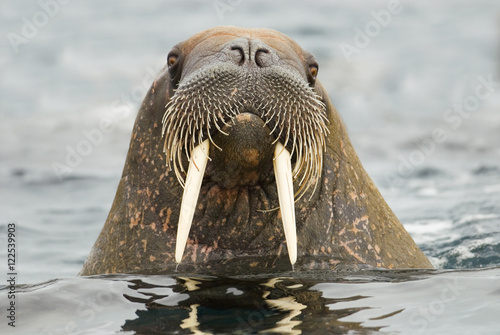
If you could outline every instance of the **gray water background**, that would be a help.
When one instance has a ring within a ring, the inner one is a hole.
[[[348,59],[342,51],[342,46],[357,46],[355,36],[375,21],[372,11],[387,10],[389,1],[159,1],[137,2],[128,1],[69,1],[52,8],[45,22],[43,16],[48,1],[6,1],[0,4],[0,198],[0,245],[4,246],[7,223],[17,224],[18,283],[29,284],[65,277],[54,285],[72,285],[106,218],[121,174],[138,106],[171,47],[202,29],[218,25],[231,25],[273,28],[285,33],[315,55],[320,65],[319,78],[346,123],[350,137],[366,169],[391,207],[437,269],[473,269],[470,285],[477,290],[499,274],[477,270],[500,266],[500,88],[499,84],[500,6],[497,1],[400,1],[400,13],[392,15],[389,23],[369,38],[369,43]],[[499,312],[498,297],[484,298],[499,289],[497,281],[476,298]],[[100,121],[111,119],[115,129],[90,143],[86,135],[99,130]],[[477,91],[487,96],[483,83],[491,78],[494,84],[487,98],[474,100]],[[448,109],[478,100],[462,115]],[[26,39],[15,47],[8,38],[14,34]],[[0,249],[0,268],[6,264],[6,249]],[[79,159],[67,157],[72,150],[86,153]],[[437,143],[432,136],[433,132],[443,134],[446,139]],[[429,300],[440,291],[429,290],[422,295]],[[378,291],[369,284],[362,284],[368,290]],[[63,173],[55,167],[68,166]],[[27,21],[37,29],[29,31]]]

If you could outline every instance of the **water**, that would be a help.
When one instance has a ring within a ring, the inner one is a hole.
[[[35,285],[22,285],[18,288],[23,306],[18,312],[19,334],[114,334],[118,332],[124,334],[338,334],[346,333],[361,334],[387,333],[420,334],[436,333],[491,334],[498,329],[498,321],[495,317],[500,307],[500,289],[498,285],[500,268],[486,270],[464,271],[366,271],[355,273],[286,273],[258,277],[224,278],[182,275],[170,276],[142,276],[120,275],[87,278],[59,279]],[[432,297],[425,293],[431,290],[435,293]],[[45,308],[40,312],[40,303]]]
[[[0,334],[45,334],[184,333],[255,333],[259,331],[308,334],[339,333],[452,333],[485,334],[500,333],[497,317],[500,311],[500,98],[498,81],[500,40],[500,8],[496,0],[471,2],[446,0],[438,3],[401,1],[401,11],[349,60],[345,57],[340,46],[347,43],[354,45],[355,32],[374,20],[371,12],[387,9],[388,1],[322,1],[306,2],[172,1],[156,0],[144,4],[132,1],[100,2],[96,1],[72,2],[53,7],[44,25],[41,5],[38,1],[6,2],[1,5],[0,76],[0,245],[5,247],[7,224],[17,224],[17,328],[8,327],[1,311]],[[85,278],[76,277],[107,216],[120,177],[137,108],[155,73],[172,46],[201,29],[222,24],[274,28],[289,35],[315,55],[320,65],[319,77],[346,123],[352,141],[364,165],[395,213],[438,270],[421,272],[371,271],[352,273],[290,273],[256,277],[184,279],[190,275],[161,276],[131,275]],[[82,144],[103,119],[111,119],[115,128],[89,147]],[[38,24],[16,51],[8,40],[9,32],[22,36],[26,21]],[[5,311],[9,288],[1,288],[0,310]],[[0,249],[0,265],[6,277],[6,247]],[[449,111],[456,104],[468,104],[469,110]],[[67,161],[70,150],[86,153]],[[55,162],[69,166],[67,171],[54,170]],[[261,285],[282,277],[290,278],[267,286]],[[198,290],[190,290],[193,279],[200,282]],[[473,104],[477,91],[482,98]],[[493,86],[483,86],[492,78]]]

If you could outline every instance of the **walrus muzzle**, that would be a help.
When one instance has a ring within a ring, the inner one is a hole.
[[[297,257],[297,245],[294,202],[308,192],[314,193],[321,177],[324,153],[326,148],[325,137],[328,132],[325,105],[311,87],[311,83],[297,72],[282,66],[269,47],[262,48],[246,61],[241,48],[228,45],[229,50],[223,48],[220,55],[213,57],[203,66],[192,73],[182,74],[172,97],[166,106],[163,122],[164,151],[168,168],[175,171],[178,180],[184,188],[177,233],[175,259],[177,263],[181,262],[194,214],[207,163],[211,158],[211,153],[218,151],[223,155],[224,151],[214,138],[230,135],[228,130],[242,119],[241,115],[248,113],[261,119],[261,124],[273,138],[271,146],[275,180],[290,262],[294,264]]]

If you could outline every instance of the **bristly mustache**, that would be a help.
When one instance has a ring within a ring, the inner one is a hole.
[[[299,187],[295,194],[297,200],[313,185],[312,197],[320,179],[324,153],[326,149],[325,137],[328,133],[326,107],[320,98],[304,79],[280,68],[262,69],[252,72],[246,71],[236,65],[224,64],[198,70],[180,83],[173,96],[166,106],[163,122],[164,151],[168,168],[173,169],[180,184],[184,187],[186,170],[182,162],[182,151],[190,162],[193,149],[208,138],[215,148],[221,149],[211,137],[216,131],[228,135],[222,129],[224,125],[231,127],[232,119],[238,114],[250,111],[261,117],[276,139],[274,145],[278,140],[290,151],[290,155],[295,157],[295,165],[292,172],[294,181],[298,181]]]
[[[323,162],[323,155],[326,149],[325,134],[328,133],[326,107],[319,97],[303,79],[279,68],[267,68],[247,72],[235,65],[225,64],[201,69],[182,81],[167,105],[163,120],[164,151],[166,155],[167,166],[175,171],[178,180],[184,188],[179,214],[176,242],[175,259],[179,264],[182,260],[209,156],[211,145],[221,150],[213,140],[212,133],[217,131],[227,135],[220,127],[224,125],[230,127],[234,117],[241,113],[250,112],[260,116],[275,137],[273,166],[281,215],[289,257],[292,268],[297,259],[297,241],[294,200],[299,198],[314,184],[311,197],[315,192],[321,173]],[[188,159],[189,165],[186,173],[182,161],[183,150]],[[295,194],[293,180],[299,180],[299,189]],[[291,165],[292,155],[295,155],[295,165],[293,171]]]

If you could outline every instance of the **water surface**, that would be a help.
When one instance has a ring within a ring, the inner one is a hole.
[[[387,9],[388,1],[272,1],[149,1],[145,3],[130,1],[91,1],[62,3],[26,42],[13,49],[7,34],[23,35],[23,25],[44,10],[38,1],[7,2],[1,5],[0,76],[0,246],[4,246],[8,223],[17,224],[17,329],[8,328],[2,311],[0,334],[65,334],[258,333],[341,333],[498,334],[500,307],[500,97],[498,84],[500,9],[496,0],[423,2],[401,1],[401,12],[392,15],[388,23],[351,57],[346,57],[341,45],[355,45],[356,34],[374,20],[373,14]],[[438,270],[434,271],[370,271],[351,273],[282,273],[271,276],[228,278],[196,277],[178,273],[172,276],[121,275],[90,278],[76,277],[105,220],[114,197],[128,147],[132,126],[139,104],[171,47],[201,29],[222,24],[274,28],[287,34],[315,55],[320,65],[319,77],[343,118],[362,163],[408,231]],[[90,148],[83,147],[103,119],[112,119],[113,131],[93,138]],[[461,114],[452,109],[471,101],[478,91],[485,97]],[[3,312],[9,288],[1,288],[0,308]],[[0,248],[0,268],[6,266],[6,248]],[[436,130],[445,138],[436,142]],[[68,166],[68,170],[57,170],[60,165]],[[84,152],[76,158],[70,153]]]

